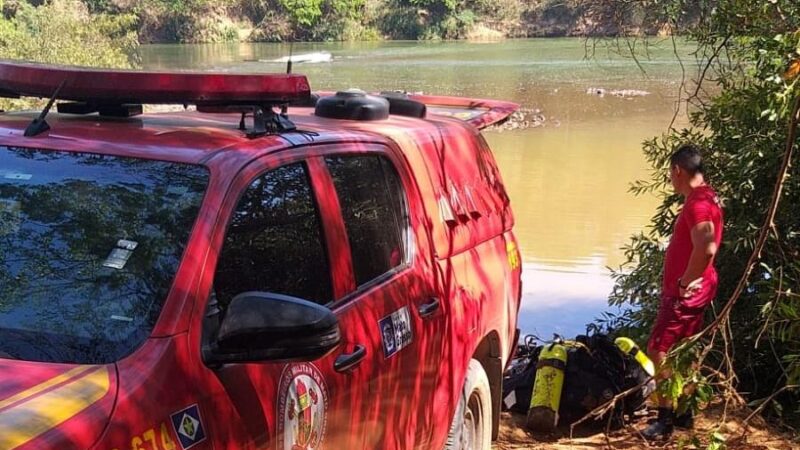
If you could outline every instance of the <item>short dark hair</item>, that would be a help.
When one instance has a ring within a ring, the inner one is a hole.
[[[704,174],[704,168],[700,148],[693,144],[683,144],[674,152],[670,158],[670,167],[678,166],[692,175],[697,173]]]

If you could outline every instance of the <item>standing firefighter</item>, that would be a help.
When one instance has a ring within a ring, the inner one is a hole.
[[[694,145],[683,145],[671,156],[669,177],[676,192],[684,196],[684,205],[676,220],[672,236],[665,255],[661,301],[657,318],[648,346],[651,358],[658,367],[662,364],[668,351],[682,339],[697,333],[702,329],[705,308],[716,296],[718,278],[713,262],[722,238],[723,215],[716,192],[705,182],[701,153]],[[671,400],[658,396],[658,419],[643,431],[643,435],[651,441],[670,437],[674,426],[691,427],[693,421],[689,411],[685,416],[675,417]],[[670,375],[662,368],[656,378],[660,380]]]

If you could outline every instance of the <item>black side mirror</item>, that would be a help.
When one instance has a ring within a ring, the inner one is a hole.
[[[338,345],[341,337],[337,318],[330,309],[312,302],[289,296],[263,292],[245,292],[234,297],[227,307],[215,339],[203,348],[203,358],[206,364],[213,365],[229,363],[295,361],[310,361],[324,356]]]

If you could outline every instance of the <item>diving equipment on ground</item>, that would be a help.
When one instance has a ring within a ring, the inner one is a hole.
[[[632,389],[645,383],[650,376],[639,362],[629,354],[623,351],[606,335],[596,334],[592,336],[579,336],[572,340],[566,340],[559,344],[566,349],[565,365],[557,408],[549,417],[555,419],[555,411],[558,412],[556,426],[567,426],[579,420],[589,412],[613,398],[620,393],[629,390],[633,390],[618,402],[615,408],[604,416],[593,419],[598,422],[607,420],[610,413],[613,425],[620,426],[626,418],[642,407],[652,386],[646,385],[639,389]],[[503,405],[506,410],[528,415],[526,424],[533,425],[535,430],[544,431],[553,428],[537,427],[536,418],[531,416],[533,406],[540,407],[536,411],[547,411],[546,405],[553,407],[552,403],[543,402],[541,398],[547,398],[543,391],[536,392],[540,372],[548,373],[552,367],[541,367],[540,361],[550,357],[541,355],[551,348],[552,344],[536,345],[531,339],[527,339],[518,347],[517,358],[510,364],[503,383]],[[536,415],[548,415],[544,412],[537,412]]]
[[[615,344],[625,353],[633,357],[651,377],[655,374],[655,366],[648,356],[644,353],[632,339],[625,337],[620,337],[615,339]]]
[[[536,368],[536,374],[526,422],[527,427],[534,430],[545,431],[553,430],[558,422],[558,414],[564,379],[564,375],[568,358],[567,347],[558,341],[544,347],[540,352]]]

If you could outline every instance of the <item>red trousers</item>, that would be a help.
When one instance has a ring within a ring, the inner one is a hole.
[[[716,285],[709,288],[705,288],[690,298],[683,298],[672,296],[662,296],[659,311],[648,344],[648,350],[651,355],[660,352],[667,352],[680,341],[701,331],[703,326],[705,309],[713,300],[716,295]]]

